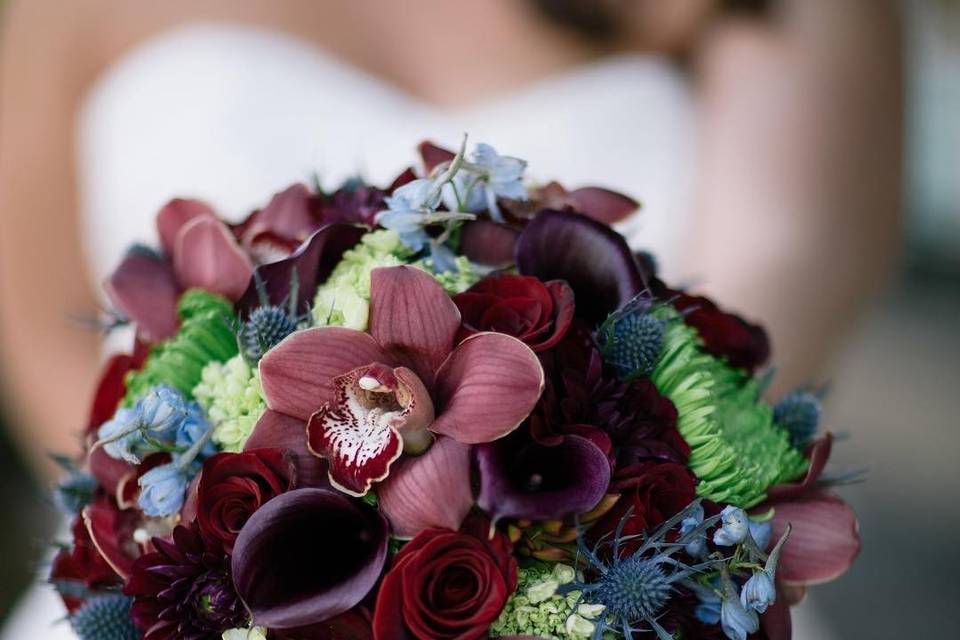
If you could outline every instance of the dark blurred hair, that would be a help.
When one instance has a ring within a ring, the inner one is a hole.
[[[597,42],[606,42],[615,39],[621,35],[622,24],[620,17],[630,0],[529,0],[541,15],[558,26],[568,29],[589,40]],[[763,14],[772,2],[768,0],[720,0],[719,5],[723,11],[746,13],[757,15]]]

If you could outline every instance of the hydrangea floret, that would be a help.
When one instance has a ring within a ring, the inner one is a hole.
[[[242,451],[243,447],[266,408],[257,369],[250,366],[240,354],[223,363],[211,362],[203,369],[200,382],[193,390],[193,395],[204,409],[213,428],[213,440],[223,451],[234,452]]]

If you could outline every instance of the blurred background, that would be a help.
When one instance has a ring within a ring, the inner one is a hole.
[[[956,540],[960,524],[960,382],[960,77],[960,2],[945,0],[904,0],[899,6],[902,17],[905,90],[902,200],[903,222],[895,271],[831,356],[827,370],[831,391],[827,407],[827,421],[847,438],[834,449],[833,467],[869,465],[869,481],[841,491],[860,515],[863,540],[863,554],[848,574],[835,582],[812,590],[807,606],[840,638],[946,637],[955,626],[960,589],[956,577],[960,569]],[[35,566],[47,553],[58,522],[43,482],[32,472],[7,428],[0,429],[0,504],[4,510],[0,530],[0,621],[9,613],[25,589],[37,580]],[[7,380],[17,372],[2,371]]]

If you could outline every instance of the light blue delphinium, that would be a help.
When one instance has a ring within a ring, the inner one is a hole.
[[[190,477],[186,469],[182,468],[179,462],[176,461],[153,468],[140,477],[138,483],[141,489],[138,501],[140,508],[149,517],[165,517],[177,513],[183,506],[187,487],[190,481]]]
[[[749,532],[749,519],[745,512],[740,508],[729,505],[722,510],[720,517],[720,528],[715,531],[713,538],[714,543],[719,546],[731,546],[736,545],[744,541]]]
[[[749,532],[758,549],[765,552],[771,542],[772,534],[772,525],[768,522],[751,519],[749,522]]]
[[[514,157],[501,155],[489,144],[480,143],[476,145],[466,169],[476,177],[472,180],[468,177],[464,182],[472,187],[464,198],[471,202],[474,191],[478,191],[485,202],[491,218],[498,222],[503,222],[503,217],[496,200],[499,197],[516,200],[526,200],[528,196],[522,181],[527,162]]]
[[[776,601],[775,575],[779,558],[782,548],[790,534],[792,528],[789,524],[785,531],[767,558],[763,570],[754,572],[748,580],[741,591],[741,603],[745,608],[750,609],[762,614],[771,605]]]
[[[157,443],[173,443],[177,429],[187,416],[188,412],[187,404],[181,392],[168,385],[157,385],[135,404],[133,408],[119,408],[113,418],[102,425],[98,431],[98,442],[111,457],[124,460],[132,464],[139,464],[145,455],[158,450]]]
[[[140,463],[140,457],[134,451],[135,446],[141,441],[142,437],[139,428],[139,412],[134,408],[127,408],[123,407],[117,410],[113,418],[101,425],[98,431],[98,437],[105,451],[110,457],[123,460],[132,464]]]
[[[685,545],[685,549],[688,554],[695,558],[702,558],[707,555],[706,538],[706,533],[702,531],[698,535],[692,536],[690,541]],[[690,515],[681,522],[680,533],[681,537],[685,536],[699,527],[702,523],[704,519],[704,511],[702,505],[698,505],[696,509]]]
[[[722,601],[719,594],[719,580],[717,576],[710,580],[709,587],[692,581],[685,585],[692,590],[697,596],[699,601],[694,610],[694,614],[697,619],[705,624],[711,625],[720,623]]]
[[[187,414],[177,429],[174,442],[177,447],[184,450],[188,450],[203,440],[198,456],[203,458],[211,456],[217,452],[217,448],[207,435],[210,430],[211,426],[206,419],[199,403],[192,401],[187,406]]]
[[[756,612],[743,606],[735,585],[725,567],[721,571],[721,608],[720,621],[723,632],[731,640],[746,640],[747,636],[759,630],[759,618]]]
[[[392,230],[397,233],[402,243],[411,251],[418,252],[430,241],[430,237],[425,231],[430,215],[440,203],[441,191],[432,179],[417,179],[396,189],[391,196],[384,199],[387,209],[377,214],[376,221],[381,227]]]
[[[176,389],[168,385],[159,385],[152,388],[136,405],[143,428],[155,436],[162,436],[175,430],[184,418],[188,410],[183,395]]]

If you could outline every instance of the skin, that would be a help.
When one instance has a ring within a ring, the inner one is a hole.
[[[626,4],[625,33],[600,48],[539,20],[525,3],[513,0],[466,3],[426,0],[391,3],[342,0],[226,0],[149,2],[112,0],[15,0],[7,3],[0,52],[0,346],[8,423],[39,470],[49,471],[45,450],[76,452],[97,368],[99,337],[68,319],[97,311],[79,239],[73,119],[88,87],[106,67],[144,39],[187,21],[207,20],[249,23],[315,41],[330,52],[432,103],[454,106],[468,103],[478,95],[506,94],[534,80],[616,50],[660,50],[678,54],[689,64],[704,123],[695,225],[684,273],[699,274],[700,289],[771,328],[781,389],[816,376],[840,333],[888,269],[896,239],[899,192],[901,80],[895,3],[884,0],[809,0],[782,2],[766,21],[720,16],[709,0],[641,0]]]

